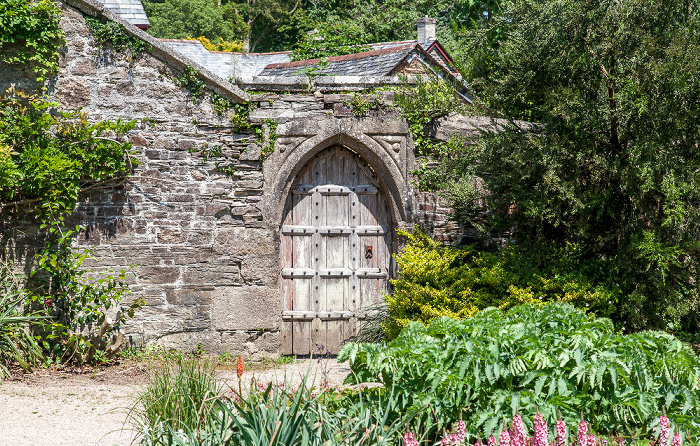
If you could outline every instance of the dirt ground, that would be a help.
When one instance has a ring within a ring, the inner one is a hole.
[[[137,435],[126,422],[128,409],[133,405],[134,396],[146,382],[149,371],[155,366],[151,363],[126,361],[106,368],[90,370],[41,370],[22,376],[21,380],[4,381],[0,382],[0,446],[123,446],[131,444]],[[307,359],[279,365],[270,362],[262,364],[251,364],[244,374],[243,382],[249,383],[252,376],[260,383],[287,381],[297,385],[308,371],[311,377],[316,376],[317,383],[326,377],[331,385],[339,386],[350,371],[347,363],[339,364],[333,359]],[[234,366],[217,370],[217,377],[225,384],[237,389],[236,371]]]

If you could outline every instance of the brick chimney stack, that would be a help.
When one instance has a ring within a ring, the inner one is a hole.
[[[417,38],[418,42],[422,44],[432,40],[436,40],[436,33],[435,29],[436,25],[436,20],[426,16],[417,20]]]

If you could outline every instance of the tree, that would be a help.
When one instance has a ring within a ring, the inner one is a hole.
[[[195,37],[204,36],[213,42],[220,38],[226,41],[243,40],[251,30],[242,17],[237,11],[233,4],[222,5],[215,0],[144,0],[144,6],[152,26],[148,31],[154,36],[160,38],[185,39],[189,36]]]
[[[700,212],[700,29],[699,3],[694,0],[673,0],[661,3],[644,0],[564,0],[540,1],[531,0],[514,3],[488,25],[469,34],[469,79],[483,105],[510,123],[503,132],[486,134],[477,145],[461,145],[445,156],[437,175],[450,197],[450,189],[477,175],[485,180],[489,192],[487,208],[493,228],[513,230],[515,239],[535,250],[540,243],[576,243],[584,246],[591,261],[605,261],[608,267],[602,274],[611,285],[621,287],[627,297],[621,305],[620,321],[632,328],[671,328],[698,331],[700,298],[697,282],[700,264],[699,246]],[[517,118],[538,123],[530,126],[518,124]]]

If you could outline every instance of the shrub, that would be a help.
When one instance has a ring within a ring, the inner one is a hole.
[[[619,291],[614,287],[607,286],[591,278],[591,270],[597,273],[601,268],[594,265],[582,265],[578,263],[579,254],[577,245],[569,245],[563,249],[552,248],[548,251],[532,253],[515,246],[508,246],[498,253],[483,253],[472,247],[458,248],[444,246],[432,240],[419,230],[412,233],[400,233],[408,239],[404,251],[396,257],[399,270],[398,278],[392,281],[396,292],[386,297],[390,318],[384,327],[390,340],[395,338],[401,329],[414,320],[427,324],[436,318],[443,316],[461,319],[473,316],[482,309],[493,306],[503,309],[526,303],[540,305],[552,301],[562,301],[603,316],[610,315],[619,297]]]
[[[688,346],[671,335],[660,332],[644,332],[627,335],[615,335],[611,320],[591,317],[567,304],[553,303],[540,308],[534,305],[516,306],[507,312],[494,308],[484,310],[470,319],[460,321],[448,318],[435,319],[428,327],[414,322],[405,327],[398,338],[388,344],[347,344],[339,352],[338,361],[349,361],[354,374],[348,378],[349,382],[382,382],[386,388],[395,387],[400,402],[398,413],[430,404],[440,427],[463,417],[471,434],[487,436],[518,412],[532,415],[539,409],[549,423],[553,423],[559,410],[567,424],[577,423],[581,414],[590,422],[593,430],[598,433],[631,432],[649,436],[664,406],[672,422],[696,440],[700,434],[700,360]]]

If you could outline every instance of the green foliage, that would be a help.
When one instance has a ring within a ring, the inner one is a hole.
[[[208,40],[215,41],[220,38],[226,41],[239,41],[244,39],[249,30],[248,26],[233,4],[224,2],[220,7],[216,0],[145,0],[143,4],[152,27],[147,31],[152,35],[159,38],[184,39],[190,36],[205,36]]]
[[[89,29],[94,36],[97,42],[101,45],[110,45],[116,53],[129,53],[129,57],[135,57],[141,53],[151,50],[151,45],[135,36],[133,36],[127,32],[123,25],[101,18],[85,17],[85,19]]]
[[[60,11],[59,4],[51,0],[4,0],[0,5],[0,61],[18,66],[23,65],[29,66],[38,77],[36,81],[41,82],[58,71],[59,48],[65,43],[65,32],[59,27]]]
[[[630,335],[616,335],[609,319],[594,319],[565,303],[553,303],[540,308],[531,304],[515,307],[506,312],[493,308],[484,310],[470,319],[460,321],[448,318],[435,319],[428,327],[414,321],[405,328],[398,338],[388,344],[346,344],[339,353],[338,361],[349,361],[353,372],[348,382],[382,382],[387,389],[393,388],[398,397],[397,414],[427,405],[438,423],[437,433],[451,422],[463,417],[473,438],[478,433],[484,438],[519,411],[528,421],[539,409],[551,426],[560,410],[565,423],[575,425],[582,413],[597,434],[636,432],[638,438],[650,438],[664,406],[671,421],[696,442],[700,435],[700,388],[700,360],[688,345],[663,332],[643,332]]]
[[[205,48],[209,51],[230,52],[243,52],[243,46],[242,42],[236,41],[225,41],[223,38],[219,37],[217,42],[213,43],[208,38],[204,36],[200,36],[196,38],[192,38],[188,36],[185,40],[196,40],[200,41]]]
[[[352,100],[348,101],[344,101],[344,105],[350,108],[354,117],[362,117],[368,115],[370,110],[374,109],[378,110],[382,107],[378,97],[375,95],[373,101],[369,101],[365,99],[364,95],[354,91]]]
[[[615,263],[614,274],[626,298],[620,303],[620,319],[634,330],[652,327],[697,332],[700,327],[700,291],[696,280],[699,270],[700,184],[697,142],[700,138],[700,5],[695,1],[652,2],[640,0],[621,2],[557,0],[549,2],[526,1],[514,3],[492,25],[470,34],[471,73],[465,73],[481,99],[499,118],[536,120],[535,126],[503,121],[504,131],[484,134],[479,143],[456,151],[439,174],[456,182],[482,177],[489,194],[482,209],[494,217],[488,222],[496,232],[514,229],[517,240],[581,244],[587,249],[590,260],[607,259]]]
[[[235,103],[229,99],[225,98],[222,96],[214,92],[210,92],[210,103],[213,105],[215,114],[221,119],[226,111],[234,107]]]
[[[278,122],[271,118],[266,118],[262,120],[263,127],[256,128],[256,132],[262,141],[266,139],[265,143],[261,150],[260,160],[263,161],[269,157],[274,151],[274,146],[278,136],[276,132]]]
[[[552,246],[533,251],[510,245],[497,253],[481,252],[472,247],[457,248],[441,245],[417,230],[410,234],[402,232],[407,242],[402,252],[395,256],[399,272],[399,278],[392,280],[395,291],[386,297],[387,307],[390,317],[384,325],[388,338],[392,339],[413,320],[428,324],[438,317],[445,316],[460,319],[471,317],[485,308],[496,307],[505,310],[521,304],[543,305],[548,302],[559,301],[569,303],[581,309],[600,315],[608,316],[613,313],[620,294],[619,288],[603,282],[606,271],[605,263],[593,264],[582,263],[580,248],[574,245],[561,249]]]
[[[4,262],[0,264],[0,379],[9,378],[10,374],[9,366],[16,363],[26,370],[38,364],[43,358],[41,351],[29,330],[29,325],[39,323],[46,317],[37,312],[22,311],[28,304],[27,294],[14,274],[10,263]]]
[[[34,212],[45,213],[58,209],[72,209],[80,192],[119,185],[128,173],[133,162],[129,157],[133,143],[119,141],[120,136],[134,127],[134,122],[115,122],[104,121],[94,124],[88,123],[86,115],[80,112],[56,112],[52,110],[59,105],[21,92],[9,91],[0,98],[0,201],[6,206],[17,204],[31,204]]]
[[[426,134],[428,127],[435,119],[445,116],[451,112],[457,112],[464,111],[465,107],[461,105],[461,101],[457,94],[458,89],[449,82],[436,76],[425,78],[418,76],[414,85],[405,85],[395,96],[394,103],[403,118],[407,120],[410,125],[409,130],[414,140],[415,150],[418,155],[428,155],[447,151],[444,143],[440,144],[432,141]]]
[[[231,117],[231,121],[234,131],[238,132],[242,130],[250,127],[250,123],[248,119],[252,107],[252,103],[247,103],[243,104],[234,104],[234,111]]]
[[[137,300],[127,306],[121,305],[122,299],[130,294],[127,285],[129,273],[123,269],[115,275],[109,271],[93,274],[92,270],[85,268],[82,264],[87,260],[95,260],[91,248],[86,248],[80,252],[75,252],[70,248],[74,234],[86,228],[77,226],[75,231],[62,229],[63,217],[58,217],[56,224],[42,224],[41,228],[47,230],[49,239],[48,244],[36,257],[36,267],[32,271],[32,300],[51,317],[51,322],[47,323],[41,337],[44,349],[60,361],[84,363],[92,361],[98,351],[104,351],[110,339],[118,333],[127,316],[134,317],[134,311],[142,305],[143,300]],[[106,312],[116,305],[120,305],[113,317],[108,319]],[[110,350],[109,355],[113,354],[117,350]]]
[[[335,391],[323,390],[316,396],[313,386],[308,386],[306,377],[297,389],[285,383],[259,388],[252,387],[246,397],[242,399],[234,394],[232,398],[224,397],[212,398],[211,402],[201,399],[206,408],[199,417],[199,421],[188,427],[181,423],[173,423],[169,417],[170,412],[166,409],[155,415],[154,419],[164,416],[165,421],[146,430],[142,443],[148,445],[188,445],[211,446],[243,445],[256,446],[290,446],[393,445],[398,444],[403,417],[397,420],[390,420],[391,409],[395,404],[392,396],[376,398],[371,404],[358,394],[354,403],[331,412],[324,402],[335,395]],[[212,393],[194,389],[183,389],[195,398]],[[172,400],[171,395],[166,395],[163,399]],[[182,402],[189,407],[189,402]]]
[[[192,67],[192,66],[187,65],[179,76],[174,76],[172,79],[177,85],[188,90],[190,93],[193,99],[198,100],[202,98],[206,92],[205,83],[199,76],[200,72]]]
[[[335,56],[368,51],[370,48],[366,45],[370,40],[369,36],[362,27],[352,21],[345,21],[341,22],[318,24],[317,32],[311,32],[304,37],[295,47],[290,58],[294,61],[301,60],[325,58]]]
[[[196,430],[200,424],[214,418],[215,398],[222,394],[222,386],[215,380],[213,365],[204,360],[179,356],[165,362],[151,374],[144,389],[139,392],[134,405],[128,413],[129,421],[148,439],[157,432],[169,429],[173,431],[189,431]]]

